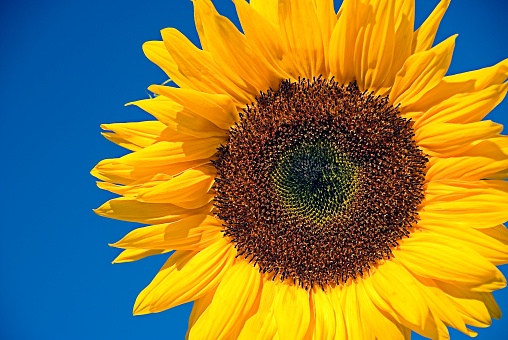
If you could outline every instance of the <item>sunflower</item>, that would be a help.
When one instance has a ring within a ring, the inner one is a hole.
[[[491,293],[507,284],[497,266],[508,262],[508,232],[503,223],[508,219],[508,137],[501,135],[502,126],[484,118],[504,97],[508,88],[508,59],[485,69],[447,76],[454,47],[455,35],[435,45],[434,37],[450,0],[442,0],[418,29],[414,31],[414,1],[345,0],[336,14],[333,0],[233,0],[242,26],[242,33],[227,18],[219,15],[210,0],[194,0],[195,22],[202,48],[195,47],[178,29],[162,29],[162,41],[149,41],[142,46],[147,57],[164,70],[175,86],[151,85],[154,97],[130,103],[155,116],[154,121],[102,125],[105,138],[132,151],[123,157],[103,160],[92,170],[100,188],[120,195],[95,210],[101,216],[144,224],[111,246],[124,249],[114,262],[128,262],[159,254],[171,254],[151,283],[138,295],[133,314],[156,313],[193,300],[187,337],[191,339],[326,339],[409,338],[411,330],[429,338],[448,338],[448,326],[474,337],[477,333],[467,327],[488,327],[501,313]]]

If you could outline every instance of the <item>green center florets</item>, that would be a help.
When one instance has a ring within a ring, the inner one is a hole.
[[[346,208],[348,202],[357,189],[359,170],[357,165],[349,159],[345,154],[329,143],[320,143],[316,144],[304,144],[297,148],[286,152],[276,165],[271,175],[278,195],[288,210],[304,218],[308,218],[319,224],[325,223],[330,219],[335,217]]]

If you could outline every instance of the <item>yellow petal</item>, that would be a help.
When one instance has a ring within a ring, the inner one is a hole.
[[[415,140],[420,147],[428,154],[432,156],[436,155],[443,156],[453,156],[462,150],[467,149],[472,142],[497,136],[503,130],[503,126],[489,120],[466,124],[450,123],[440,123],[428,124],[415,130]]]
[[[395,23],[395,48],[391,67],[391,71],[385,81],[386,84],[393,85],[394,80],[397,73],[401,68],[406,60],[412,53],[412,39],[414,26],[415,8],[414,0],[396,0],[395,3],[394,13]]]
[[[354,282],[342,288],[341,295],[342,306],[347,327],[347,338],[352,339],[406,339],[408,334],[407,329],[393,320],[390,316],[385,314],[375,306],[368,294],[363,284],[365,284],[361,278],[358,282]]]
[[[286,50],[290,51],[300,76],[309,79],[322,75],[327,75],[324,52],[323,38],[319,22],[322,19],[317,17],[316,8],[314,0],[303,0],[296,2],[289,0],[278,0],[278,21],[282,39]]]
[[[508,88],[508,84],[494,85],[480,91],[471,93],[459,94],[445,100],[423,113],[419,119],[415,121],[414,129],[422,128],[428,124],[433,123],[440,123],[444,122],[465,124],[480,121],[504,99]]]
[[[121,197],[108,201],[98,208],[93,211],[99,215],[114,219],[149,224],[153,224],[171,222],[190,216],[198,214],[206,214],[211,211],[212,206],[210,205],[202,207],[198,209],[185,209],[172,204],[167,204],[145,203],[137,201],[131,197]]]
[[[159,66],[168,76],[170,79],[172,81],[180,87],[184,88],[199,89],[200,87],[184,76],[179,70],[179,66],[171,56],[162,41],[149,41],[144,43],[142,47],[146,57],[155,64]]]
[[[216,150],[223,140],[222,138],[203,138],[190,141],[180,142],[168,142],[162,141],[136,152],[130,153],[116,160],[119,163],[138,167],[167,166],[175,163],[192,161],[200,159],[208,159],[217,152]]]
[[[142,122],[126,123],[104,124],[100,125],[102,129],[111,131],[113,133],[103,133],[104,136],[109,139],[112,137],[120,138],[126,142],[133,144],[139,148],[143,148],[153,144],[159,139],[166,126],[162,123],[158,121],[144,121]]]
[[[189,339],[219,339],[228,338],[236,325],[243,325],[257,297],[259,291],[261,278],[258,270],[246,261],[240,261],[227,270],[214,295],[212,302],[190,331],[189,335]]]
[[[477,92],[481,91],[489,87],[503,84],[508,77],[508,59],[505,59],[494,66],[444,77],[438,85],[428,92],[417,102],[412,105],[407,106],[404,110],[423,113],[444,101],[454,96]]]
[[[364,282],[364,289],[377,307],[389,315],[396,321],[407,327],[412,329],[426,337],[435,338],[438,332],[436,325],[432,319],[425,298],[418,289],[414,277],[398,263],[391,261],[386,261],[378,267],[378,268],[370,278]]]
[[[386,94],[387,90],[391,87],[394,74],[391,74],[391,68],[396,46],[395,35],[394,1],[390,1],[376,0],[371,2],[361,30],[357,38],[355,49],[356,71],[356,78],[360,89],[372,91],[379,94]]]
[[[486,235],[487,235],[493,238],[506,245],[508,245],[508,229],[503,225],[499,225],[491,228],[480,229],[479,231]]]
[[[172,164],[162,164],[145,167],[130,165],[121,163],[121,159],[106,159],[98,163],[91,172],[93,176],[101,180],[119,184],[136,186],[141,182],[160,176],[171,177],[184,171],[210,162],[210,160],[206,158],[185,162],[179,162]],[[112,187],[108,187],[106,190],[114,189]],[[127,188],[126,190],[128,191],[133,188]],[[113,192],[117,192],[116,188]]]
[[[332,33],[330,44],[330,70],[339,82],[346,83],[350,82],[356,78],[359,82],[361,88],[369,89],[384,95],[393,84],[395,75],[410,54],[411,50],[411,42],[409,37],[412,33],[414,20],[414,4],[410,1],[401,0],[393,2],[376,1],[372,2],[364,1],[352,1],[344,2],[340,12],[340,16]],[[390,7],[379,10],[383,6]]]
[[[203,20],[201,13],[198,11],[194,10],[194,19],[196,30],[197,31],[201,47],[203,50],[209,52],[210,50],[210,41],[212,37],[206,34],[205,30],[203,26]],[[213,3],[207,2],[207,6],[212,8],[213,10],[214,8]],[[194,7],[195,9],[195,5],[194,3]]]
[[[201,298],[220,283],[227,269],[231,267],[235,254],[234,248],[225,239],[221,239],[209,247],[197,253],[192,251],[177,251],[173,254],[148,286],[139,294],[134,307],[134,314],[138,315],[159,312],[181,304]]]
[[[472,292],[457,285],[444,282],[434,281],[436,288],[430,288],[440,292],[446,294],[455,306],[455,308],[462,316],[467,324],[477,327],[486,327],[491,324],[491,320],[489,312],[483,300],[483,297],[491,293],[482,293]]]
[[[335,339],[335,333],[336,329],[335,320],[335,315],[333,306],[326,292],[324,292],[320,287],[316,287],[311,291],[311,295],[313,303],[313,311],[315,315],[315,320],[314,333],[313,335],[314,339],[328,339],[332,340]]]
[[[250,4],[258,13],[262,15],[263,18],[269,22],[274,25],[278,25],[278,1],[270,0],[250,0]]]
[[[242,329],[240,334],[238,338],[240,340],[255,340],[276,339],[277,330],[273,312],[269,310],[269,312],[262,314],[256,314],[250,318]]]
[[[300,339],[304,337],[309,327],[310,319],[310,314],[309,293],[301,287],[286,283],[279,283],[276,287],[275,297],[273,305],[275,319],[279,334],[279,338],[282,340],[289,339],[287,340]],[[288,315],[293,315],[289,319]]]
[[[233,80],[253,96],[257,95],[260,90],[264,90],[278,85],[279,81],[273,74],[269,68],[257,56],[247,42],[245,36],[238,31],[233,23],[225,17],[219,15],[210,1],[211,0],[194,0],[194,6],[196,15],[200,18],[204,34],[206,37],[208,50],[219,67],[225,71],[232,70],[226,74]]]
[[[129,103],[126,105],[135,105],[149,113],[168,126],[168,132],[172,132],[192,136],[195,138],[220,137],[226,137],[226,131],[220,128],[209,120],[192,111],[187,106],[161,95],[154,98],[141,100]],[[151,86],[149,89],[155,93],[161,94],[167,86]],[[199,113],[205,115],[206,113],[201,112]],[[193,91],[191,90],[182,90],[185,91]]]
[[[261,293],[259,297],[259,304],[255,313],[247,320],[238,337],[239,340],[256,340],[273,339],[277,330],[275,320],[273,313],[273,304],[275,293],[275,283],[270,280],[263,280],[262,284]]]
[[[460,89],[461,92],[470,92],[479,91],[495,84],[502,84],[508,77],[508,58],[507,58],[493,66],[445,77],[445,81],[451,86]]]
[[[463,286],[468,287],[471,291],[482,292],[490,292],[494,290],[500,289],[506,286],[506,280],[500,271],[492,264],[484,258],[459,242],[454,244],[453,239],[448,238],[435,233],[427,232],[412,233],[410,238],[401,240],[399,249],[393,251],[393,256],[408,270],[420,276]]]
[[[472,331],[466,327],[465,320],[462,314],[458,310],[452,298],[437,287],[433,280],[421,277],[417,277],[416,283],[419,290],[425,298],[433,315],[439,320],[469,336],[476,336],[476,332]]]
[[[370,331],[373,339],[409,339],[407,328],[392,319],[387,313],[383,313],[373,302],[369,296],[363,280],[359,280],[356,284],[355,283],[359,309],[360,322],[364,329],[369,329],[362,332],[368,335]]]
[[[488,178],[492,175],[508,169],[508,157],[502,152],[489,153],[486,148],[484,155],[469,157],[454,157],[444,158],[432,157],[429,163],[429,168],[426,174],[426,180],[429,181],[450,180],[455,179],[465,181],[471,180],[472,181]]]
[[[112,264],[131,262],[139,260],[149,256],[163,254],[170,251],[165,249],[125,249],[113,260]]]
[[[101,135],[111,142],[131,151],[136,151],[141,149],[143,148],[113,133],[103,132],[101,132]]]
[[[358,62],[355,58],[355,47],[357,43],[357,37],[364,22],[364,18],[370,7],[363,1],[345,1],[341,7],[341,14],[333,30],[329,47],[330,71],[339,83],[347,84],[355,79],[355,66]]]
[[[340,298],[342,307],[344,314],[345,325],[347,330],[347,337],[350,339],[376,339],[371,329],[368,324],[364,324],[362,318],[360,310],[362,301],[360,301],[357,292],[357,284],[354,282],[343,287],[341,291]]]
[[[205,165],[194,169],[190,169],[175,177],[170,180],[161,183],[155,186],[144,189],[139,191],[137,198],[140,202],[159,203],[171,203],[182,207],[191,209],[200,207],[207,203],[213,198],[214,194],[206,195],[214,183],[215,173],[215,168],[209,165]]]
[[[151,188],[155,186],[170,180],[173,176],[166,174],[156,174],[154,175],[150,175],[133,181],[127,185],[118,185],[113,183],[107,182],[97,182],[97,186],[102,189],[106,190],[119,195],[125,196],[136,197],[140,191],[147,188]]]
[[[475,155],[479,154],[479,150],[474,148],[478,147],[485,148],[486,147],[490,153],[491,151],[492,153],[491,148],[487,148],[487,146],[489,144],[495,145],[498,149],[503,151],[506,154],[508,154],[508,136],[500,135],[497,136],[492,138],[491,138],[474,142],[471,149],[468,149],[465,153],[460,155],[471,155],[475,154]]]
[[[167,86],[157,86],[153,85],[148,89],[153,92],[157,93],[174,101],[196,116],[199,116],[211,122],[222,129],[228,130],[233,124],[239,120],[237,109],[230,97],[226,95],[218,94],[208,94],[194,90],[178,88]],[[176,116],[178,122],[182,117]]]
[[[500,319],[502,315],[501,311],[498,304],[497,303],[494,298],[492,293],[480,293],[482,297],[483,302],[484,302],[491,317],[495,319]]]
[[[147,121],[143,122],[127,123],[103,124],[100,127],[105,130],[109,130],[112,132],[106,132],[100,133],[107,139],[119,145],[132,151],[136,151],[147,146],[151,145],[160,139],[161,135],[166,127],[164,124],[158,121]]]
[[[177,269],[182,269],[197,253],[193,251],[177,251],[172,253],[163,266],[159,271],[150,284],[141,291],[137,297],[133,309],[133,315],[141,315],[164,310],[170,308],[155,308],[157,302],[154,298],[154,293],[162,284],[165,280],[167,276],[173,272],[177,272]]]
[[[439,84],[445,75],[449,67],[451,61],[456,35],[454,35],[430,50],[417,53],[409,57],[404,64],[401,70],[396,75],[394,84],[389,95],[391,104],[401,104],[403,107],[408,106],[418,101],[426,93]]]
[[[471,228],[465,229],[454,229],[444,226],[437,226],[425,223],[421,225],[422,228],[445,236],[455,240],[465,246],[471,249],[491,262],[495,265],[500,265],[508,263],[508,246],[492,237],[488,236],[482,232]]]
[[[193,84],[194,89],[208,93],[227,94],[239,105],[243,105],[252,101],[252,95],[247,92],[238,84],[228,76],[227,71],[219,67],[215,62],[209,52],[203,51],[197,48],[180,32],[172,28],[168,28],[161,31],[164,43],[171,56],[175,61],[178,66],[178,71]]]
[[[214,217],[209,215],[195,215],[170,223],[149,226],[135,229],[129,233],[119,241],[110,245],[118,248],[149,249],[194,250],[198,251],[208,247],[222,237],[221,229],[222,229],[221,223]]]
[[[332,33],[334,28],[337,21],[337,16],[334,9],[334,0],[315,0],[317,18],[319,18],[318,22],[320,25],[324,51],[325,63],[326,70],[329,70],[329,46]]]
[[[421,223],[428,224],[452,226],[454,228],[489,228],[500,224],[506,221],[508,213],[508,185],[505,181],[492,180],[487,181],[468,182],[454,181],[429,182],[427,186],[426,201],[425,207],[419,214],[421,219]]]
[[[486,173],[480,178],[503,179],[508,177],[508,169],[504,169],[504,164],[508,158],[508,136],[501,136],[499,135],[494,137],[473,142],[466,148],[457,152],[454,158],[463,157],[478,158],[478,173],[483,171]],[[487,165],[485,159],[487,157],[492,161],[490,165]],[[431,166],[434,162],[432,157],[428,165]],[[449,178],[453,179],[456,178],[452,176]],[[459,174],[462,171],[458,170]],[[481,167],[485,164],[484,168]],[[441,180],[446,178],[442,177]]]
[[[133,170],[134,170],[132,166],[122,165],[117,163],[115,159],[104,159],[97,164],[90,172],[91,175],[101,180],[124,185],[128,185],[136,180],[132,175]],[[147,173],[142,176],[139,176],[139,178],[147,177]],[[151,175],[154,175],[158,172],[156,172]]]
[[[441,21],[450,3],[450,0],[442,0],[440,2],[429,16],[420,27],[414,34],[413,41],[413,47],[414,53],[425,51],[431,48]]]
[[[258,54],[257,57],[263,59],[266,65],[272,69],[278,79],[287,79],[291,78],[296,79],[298,74],[289,55],[289,51],[285,50],[282,44],[282,40],[278,28],[278,24],[275,26],[258,11],[254,7],[255,1],[251,1],[250,5],[244,0],[233,0],[237,10],[239,19],[247,40],[253,49]],[[277,8],[278,4],[277,1],[272,1],[264,7],[266,9],[273,5]],[[274,19],[279,15],[276,9]]]
[[[212,289],[206,294],[202,297],[194,301],[190,316],[189,317],[188,328],[186,336],[186,339],[188,339],[190,331],[194,325],[211,303],[216,290],[217,289]]]
[[[337,287],[329,287],[327,294],[333,307],[335,318],[335,329],[334,334],[335,332],[335,338],[340,339],[345,339],[348,337],[347,332],[347,328],[345,322],[344,312],[341,304],[341,300],[342,288],[335,286]]]

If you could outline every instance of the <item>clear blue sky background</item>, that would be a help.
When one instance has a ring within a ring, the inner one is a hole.
[[[106,245],[118,240],[136,225],[97,217],[91,210],[113,196],[96,188],[89,171],[100,159],[121,156],[125,151],[101,138],[100,123],[144,120],[150,117],[136,108],[122,106],[126,102],[147,97],[146,86],[165,81],[166,75],[144,57],[140,47],[144,41],[159,39],[159,29],[174,26],[196,42],[192,5],[189,0],[119,1],[37,1],[21,0],[0,3],[0,190],[1,194],[0,297],[0,339],[182,339],[185,333],[191,306],[185,305],[160,314],[137,317],[131,315],[132,305],[139,291],[147,285],[165,260],[163,255],[130,264],[110,265],[118,252]],[[508,57],[507,28],[508,6],[504,0],[454,0],[437,35],[439,41],[452,34],[459,33],[450,74],[488,66]],[[508,316],[480,332],[479,339],[502,339],[508,336]],[[438,0],[417,0],[417,24],[429,13]],[[506,101],[490,115],[491,119],[508,125],[508,102]],[[230,0],[215,0],[220,12],[236,20]],[[503,312],[508,313],[508,290],[495,293]],[[454,339],[467,338],[451,332]]]

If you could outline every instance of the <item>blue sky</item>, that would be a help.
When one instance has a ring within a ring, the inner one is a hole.
[[[101,159],[121,156],[125,151],[100,137],[100,123],[146,120],[151,117],[136,108],[122,106],[127,102],[148,97],[146,87],[166,81],[166,75],[144,57],[140,47],[144,41],[159,39],[160,28],[176,27],[196,43],[197,37],[193,25],[192,3],[188,0],[120,1],[21,1],[0,4],[0,175],[2,243],[0,247],[0,339],[182,339],[185,333],[191,305],[181,306],[160,314],[132,317],[131,309],[138,292],[148,284],[164,261],[164,256],[150,258],[131,264],[111,265],[118,251],[106,245],[118,240],[136,225],[97,217],[91,210],[113,196],[98,189],[88,171]],[[508,14],[508,4],[501,0],[454,0],[438,33],[438,42],[455,33],[459,33],[450,74],[491,65],[508,57],[506,18]],[[508,335],[508,321],[505,317],[480,333],[479,339],[500,339]],[[417,0],[417,22],[421,23],[438,0]],[[508,125],[508,101],[504,101],[488,118]],[[234,19],[233,5],[230,0],[215,0],[220,12]],[[502,309],[508,312],[508,289],[495,294]],[[452,331],[453,339],[466,338]]]

